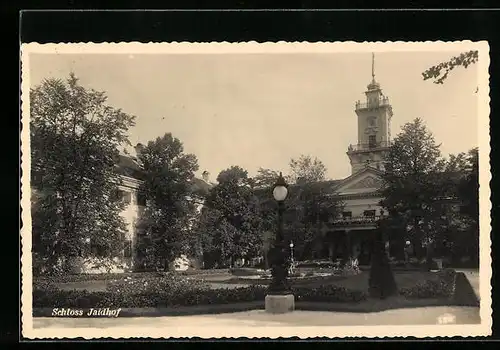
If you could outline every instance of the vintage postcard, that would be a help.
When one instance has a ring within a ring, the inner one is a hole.
[[[206,43],[28,43],[21,45],[22,111],[22,228],[22,335],[29,339],[158,338],[397,337],[486,336],[491,334],[491,301],[489,119],[489,43],[462,41],[458,42]]]

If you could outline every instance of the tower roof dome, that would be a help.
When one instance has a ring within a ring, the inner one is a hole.
[[[372,81],[367,87],[368,90],[379,90],[380,88],[380,84],[373,79]]]

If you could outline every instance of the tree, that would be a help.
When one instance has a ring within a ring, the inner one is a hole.
[[[342,203],[334,197],[330,196],[328,184],[324,182],[326,167],[319,159],[303,155],[296,159],[290,159],[290,175],[285,176],[287,182],[292,184],[289,188],[289,193],[285,202],[284,225],[284,231],[285,239],[294,243],[294,251],[298,259],[312,255],[314,248],[314,244],[320,240],[325,226],[331,218],[336,217],[340,210]],[[274,234],[276,229],[276,204],[272,196],[272,187],[278,178],[278,173],[272,170],[260,168],[258,174],[254,178],[259,199],[263,221],[264,232]]]
[[[168,269],[171,262],[181,254],[188,252],[190,243],[190,222],[195,213],[196,205],[191,195],[191,186],[194,174],[198,169],[197,158],[192,154],[186,154],[181,141],[170,133],[166,133],[165,135],[147,143],[138,153],[138,160],[142,165],[144,173],[144,180],[140,190],[146,200],[146,206],[139,225],[141,231],[138,248],[138,253],[148,260],[150,264]]]
[[[234,166],[228,169],[221,171],[217,178],[218,184],[212,188],[206,199],[197,233],[201,238],[204,255],[209,260],[225,265],[237,258],[255,257],[262,249],[262,243],[263,233],[261,229],[262,222],[259,210],[259,203],[252,189],[250,180],[247,175],[247,171],[238,166]]]
[[[457,67],[462,67],[466,68],[471,65],[476,63],[478,60],[478,52],[476,49],[461,53],[459,56],[452,57],[449,61],[443,62],[435,66],[431,67],[422,73],[424,80],[433,79],[435,84],[443,84],[444,81],[448,76],[451,71]]]
[[[474,148],[468,151],[466,158],[466,162],[463,168],[467,175],[462,182],[459,188],[459,195],[463,202],[463,213],[478,224],[479,218],[479,165],[478,148]]]
[[[114,257],[121,253],[126,228],[120,214],[122,207],[121,200],[116,195],[120,179],[115,167],[119,146],[128,143],[127,132],[134,123],[134,117],[127,114],[106,104],[106,93],[83,88],[72,73],[67,80],[47,79],[30,91],[31,182],[38,195],[33,208],[33,251],[43,257],[49,269],[54,268],[60,262],[67,263],[69,258],[94,256],[105,257]],[[90,242],[91,247],[85,243]]]
[[[336,217],[341,210],[342,202],[331,196],[328,190],[328,185],[324,183],[321,182],[317,183],[306,183],[298,185],[293,185],[289,187],[288,196],[285,202],[284,223],[284,236],[286,241],[293,241],[295,256],[299,259],[303,259],[310,256],[313,252],[315,243],[322,238],[322,234],[327,223],[332,219]],[[264,232],[272,232],[274,236],[276,229],[276,202],[272,196],[272,192],[270,189],[259,194],[260,205]]]
[[[447,224],[445,200],[449,197],[452,186],[447,186],[443,174],[446,165],[440,154],[439,146],[435,141],[431,132],[427,130],[421,119],[417,118],[413,121],[404,125],[400,134],[395,138],[386,160],[386,171],[384,175],[385,186],[383,190],[383,199],[381,204],[388,212],[393,223],[397,222],[399,229],[403,231],[399,236],[403,239],[408,238],[420,252],[422,246],[426,246],[427,258],[430,263],[433,247],[438,235]]]
[[[279,172],[274,170],[269,169],[259,168],[257,174],[253,179],[254,187],[257,188],[271,188],[276,182],[278,178],[279,174]]]
[[[229,168],[221,171],[218,175],[216,180],[220,184],[226,184],[231,183],[237,185],[248,185],[249,183],[248,172],[240,167],[238,166],[233,166]]]
[[[327,170],[324,164],[317,158],[312,158],[311,156],[301,155],[298,159],[292,158],[289,163],[291,176],[290,174],[289,181],[296,183],[299,182],[303,182],[307,183],[316,182],[324,180]]]
[[[449,236],[447,239],[451,246],[452,256],[456,258],[463,256],[468,256],[472,258],[472,262],[477,265],[479,261],[479,178],[478,149],[474,148],[465,153],[461,153],[455,157],[461,160],[454,170],[460,176],[455,176],[455,191],[454,195],[460,204],[460,210],[451,212],[452,218],[450,224]]]

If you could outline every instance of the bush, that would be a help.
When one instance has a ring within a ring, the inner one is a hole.
[[[296,267],[299,268],[314,268],[319,269],[324,268],[329,269],[333,268],[337,266],[336,264],[329,260],[309,260],[307,261],[299,261],[296,263]]]
[[[317,288],[294,288],[292,289],[298,301],[328,302],[359,302],[364,300],[367,298],[367,294],[365,292],[356,290],[351,290],[341,287],[330,285],[323,285]]]

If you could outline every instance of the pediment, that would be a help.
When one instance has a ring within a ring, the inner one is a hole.
[[[336,191],[339,194],[344,194],[365,192],[371,192],[379,190],[382,187],[383,183],[380,172],[375,170],[365,169],[352,175],[344,180],[337,188]]]
[[[355,189],[361,189],[368,188],[379,189],[382,184],[382,183],[381,179],[373,176],[367,176],[345,188],[348,190]]]

